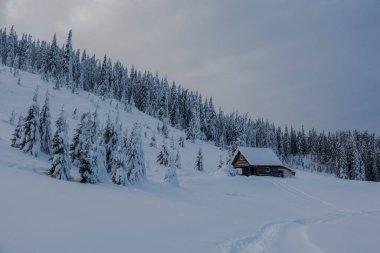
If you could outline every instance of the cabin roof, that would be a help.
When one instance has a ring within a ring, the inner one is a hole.
[[[282,162],[279,159],[273,151],[272,149],[268,148],[262,148],[242,147],[238,147],[234,155],[234,159],[240,150],[240,152],[243,155],[250,165],[263,166],[283,166]]]

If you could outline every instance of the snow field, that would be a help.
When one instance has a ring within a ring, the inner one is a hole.
[[[43,83],[39,76],[21,72],[21,87],[6,67],[0,67],[0,86],[2,90],[0,94],[0,253],[34,252],[38,253],[57,252],[174,252],[257,252],[353,252],[378,252],[377,238],[380,225],[380,187],[378,183],[343,180],[300,171],[295,178],[243,177],[230,177],[223,173],[215,173],[221,151],[211,144],[202,142],[192,143],[186,141],[185,148],[180,148],[182,169],[177,170],[179,187],[162,183],[167,168],[156,164],[156,158],[164,138],[157,133],[157,148],[149,147],[150,139],[160,121],[135,110],[129,113],[120,110],[120,120],[125,128],[131,130],[134,123],[139,122],[142,126],[142,138],[147,166],[147,181],[139,185],[125,187],[106,182],[93,185],[55,180],[43,174],[49,167],[48,157],[42,155],[37,159],[18,150],[10,147],[10,138],[14,128],[8,121],[11,112],[25,113],[30,104],[36,85],[40,87],[39,103],[42,104],[45,91],[49,87],[52,121],[56,120],[63,104],[67,116],[70,140],[78,122],[70,116],[76,107],[79,114],[95,110],[97,104],[100,121],[104,124],[108,114],[114,120],[117,113],[115,101],[103,101],[85,92],[75,95],[66,89],[52,90],[53,84]],[[203,153],[205,172],[194,171],[195,158],[201,144]],[[185,136],[182,131],[170,128],[169,134],[178,143],[179,136]],[[223,159],[227,153],[222,152]],[[165,141],[170,144],[170,138]]]

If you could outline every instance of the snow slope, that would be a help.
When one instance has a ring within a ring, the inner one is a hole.
[[[129,130],[137,120],[143,125],[143,142],[148,169],[146,182],[134,187],[121,187],[108,182],[95,185],[86,185],[75,182],[58,181],[43,174],[50,165],[46,157],[35,158],[10,147],[10,138],[14,127],[9,124],[8,119],[13,109],[17,113],[25,113],[30,103],[36,85],[40,87],[40,105],[46,89],[50,87],[51,99],[51,110],[54,121],[58,116],[59,109],[64,105],[71,131],[75,128],[78,121],[69,117],[77,106],[79,113],[95,110],[95,106],[99,103],[99,117],[104,120],[109,112],[112,118],[116,118],[115,102],[101,101],[85,92],[75,95],[66,90],[52,90],[52,84],[42,82],[38,76],[22,72],[22,85],[18,86],[16,80],[5,66],[0,68],[0,253],[91,252],[208,252],[330,252],[379,252],[377,243],[380,224],[380,184],[371,182],[349,181],[298,171],[296,178],[242,177],[230,177],[222,173],[215,173],[221,150],[209,144],[201,142],[193,144],[187,141],[184,149],[180,148],[182,169],[178,170],[179,188],[162,183],[165,168],[154,163],[163,139],[157,134],[157,148],[149,147],[150,138],[159,121],[137,111],[130,113],[120,111],[120,119]],[[199,145],[203,148],[205,172],[197,172],[193,168]],[[170,133],[176,141],[185,133],[171,128]]]

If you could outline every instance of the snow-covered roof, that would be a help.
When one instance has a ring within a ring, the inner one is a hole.
[[[272,149],[268,148],[262,148],[242,147],[238,147],[238,148],[235,153],[234,157],[236,157],[237,153],[237,152],[241,151],[240,152],[245,158],[249,163],[251,165],[256,165],[260,166],[269,165],[280,166],[284,165],[282,163],[273,151]]]

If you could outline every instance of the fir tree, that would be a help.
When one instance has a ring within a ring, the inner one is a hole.
[[[188,128],[186,130],[186,139],[190,140],[193,142],[201,137],[201,131],[200,118],[198,108],[196,105],[194,108],[193,106],[191,118]],[[197,104],[196,102],[195,104]]]
[[[93,148],[96,151],[94,152],[95,158],[94,156],[97,171],[96,173],[98,176],[99,181],[104,181],[105,178],[107,174],[107,169],[106,154],[106,150],[103,142],[103,138],[101,136],[97,138],[97,141]]]
[[[145,159],[141,141],[141,129],[140,124],[136,123],[133,128],[130,137],[127,149],[127,156],[126,169],[128,173],[128,180],[131,184],[135,184],[145,179],[146,177]]]
[[[174,161],[176,169],[180,169],[182,168],[180,154],[178,150],[177,151],[175,157],[175,161]]]
[[[219,153],[219,160],[218,164],[217,169],[220,170],[223,168],[224,164],[222,157],[221,153],[220,155]]]
[[[84,123],[86,124],[81,125],[81,133],[79,136],[79,142],[81,147],[79,159],[79,173],[81,177],[80,183],[89,183],[93,184],[99,181],[99,177],[98,170],[96,166],[94,147],[94,143],[92,142],[94,134],[97,134],[92,131],[94,122],[91,119],[91,115],[87,112]]]
[[[49,94],[47,90],[44,104],[41,111],[40,118],[40,122],[39,129],[41,137],[41,151],[49,155],[51,154],[52,148],[52,142],[51,137],[52,139],[51,120],[49,100]]]
[[[157,157],[157,163],[162,165],[166,166],[168,165],[169,153],[166,143],[164,142],[160,151]]]
[[[169,136],[168,121],[168,120],[166,117],[163,121],[162,127],[161,130],[162,135],[166,138],[170,137]]]
[[[65,181],[71,180],[70,171],[70,164],[68,148],[68,142],[67,125],[63,110],[63,108],[59,117],[56,122],[56,131],[53,138],[52,153],[52,163],[51,167],[48,172],[50,176],[60,180],[67,180]]]
[[[174,155],[173,153],[169,155],[167,170],[164,177],[164,182],[165,182],[172,185],[177,186],[178,186],[178,182],[176,170],[176,167]]]
[[[98,175],[96,175],[96,165],[94,160],[94,156],[91,149],[90,150],[89,152],[85,152],[81,158],[80,163],[79,169],[79,173],[81,177],[80,182],[83,183],[87,183],[94,184],[98,182],[99,180]]]
[[[63,57],[63,68],[62,66],[63,75],[65,82],[66,86],[72,89],[72,91],[74,91],[73,89],[74,85],[73,80],[73,63],[72,50],[73,52],[72,45],[72,30],[70,30],[68,34]]]
[[[111,172],[112,163],[113,159],[114,152],[116,151],[118,139],[117,132],[116,134],[115,128],[110,119],[109,114],[106,123],[106,125],[103,131],[103,140],[106,151],[106,155],[107,171]]]
[[[24,121],[22,139],[20,144],[20,148],[25,152],[37,157],[41,149],[39,126],[39,107],[37,99],[38,95],[38,88],[37,88],[33,97],[33,101],[30,107],[27,115]]]
[[[113,183],[120,185],[125,185],[129,184],[128,176],[128,172],[125,163],[125,150],[124,152],[121,146],[119,146],[113,158],[111,179]]]
[[[81,115],[80,123],[79,123],[78,127],[74,130],[74,134],[72,142],[70,146],[70,153],[71,163],[76,166],[79,166],[81,158],[81,151],[84,149],[82,140],[81,140],[83,133],[84,135],[83,130],[88,121],[87,122],[87,118],[91,115],[88,112]]]
[[[17,123],[13,134],[12,135],[11,144],[12,142],[11,146],[15,148],[20,148],[21,140],[22,140],[23,126],[23,122],[24,120],[21,114],[18,119],[18,123]]]
[[[199,147],[199,149],[197,155],[194,169],[198,171],[202,171],[204,170],[203,163],[203,156],[201,147]]]

